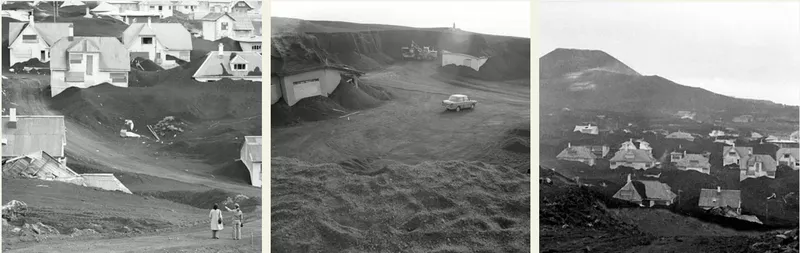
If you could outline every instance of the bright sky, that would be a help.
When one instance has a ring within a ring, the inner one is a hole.
[[[343,21],[347,22],[381,24],[426,28],[435,27],[450,27],[455,23],[457,28],[468,31],[480,33],[513,36],[530,38],[530,1],[526,0],[504,1],[423,1],[419,0],[399,1],[346,1],[272,0],[271,5],[271,15],[277,17],[285,17],[309,20]]]
[[[641,74],[661,76],[683,85],[699,87],[721,94],[744,98],[763,99],[785,104],[800,105],[800,1],[728,2],[603,2],[551,1],[543,0],[540,4],[540,57],[558,47],[602,50],[623,62]]]

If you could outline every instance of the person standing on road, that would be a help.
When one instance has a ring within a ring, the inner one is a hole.
[[[219,239],[218,235],[217,237],[217,232],[223,229],[222,215],[222,211],[219,209],[217,204],[214,204],[213,208],[210,212],[209,216],[210,220],[210,225],[212,232],[212,239]]]
[[[234,212],[233,217],[233,239],[236,240],[240,240],[241,238],[241,232],[243,225],[243,214],[238,203],[234,203],[235,209],[231,209],[226,206],[225,207],[228,211],[233,212]]]

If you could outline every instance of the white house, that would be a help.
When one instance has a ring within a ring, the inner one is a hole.
[[[63,2],[61,6],[60,4],[60,8],[62,8],[70,6],[85,6],[85,3],[81,2],[83,1],[75,0],[67,0]]]
[[[202,30],[203,38],[207,40],[214,41],[224,37],[229,37],[234,34],[233,30],[233,26],[235,19],[230,15],[226,13],[210,13],[204,17],[200,19],[203,28]]]
[[[241,161],[245,164],[250,174],[251,182],[252,186],[261,187],[262,183],[262,140],[261,136],[245,136],[245,141],[241,149],[240,156]]]
[[[272,90],[273,94],[272,99],[273,105],[278,99],[282,98],[291,107],[303,98],[318,96],[328,96],[343,82],[352,85],[358,85],[357,76],[363,75],[363,73],[345,66],[335,65],[319,65],[299,66],[295,65],[295,68],[277,70],[272,73],[271,78]],[[274,60],[272,66],[277,66]]]
[[[643,140],[637,140],[629,139],[631,140],[622,143],[620,147],[620,150],[643,150],[647,152],[652,154],[652,148],[649,143]]]
[[[171,56],[184,61],[190,61],[190,52],[192,49],[192,36],[180,23],[153,23],[148,21],[148,23],[135,23],[130,25],[123,33],[123,42],[125,46],[130,52],[131,61],[137,57],[153,60],[157,64],[167,67],[176,64],[175,60],[168,60],[167,55]]]
[[[46,152],[59,161],[66,162],[65,148],[67,143],[66,134],[66,128],[64,116],[40,115],[16,115],[16,108],[9,108],[9,115],[2,115],[2,156],[4,160],[16,157],[28,155],[37,152]]]
[[[219,43],[219,50],[215,51],[209,52],[205,60],[192,77],[198,81],[205,82],[211,82],[219,80],[223,78],[228,78],[234,80],[246,80],[258,82],[262,82],[262,58],[261,54],[254,52],[246,52],[240,51],[236,52],[230,51],[223,51],[223,45]]]
[[[459,66],[466,66],[472,68],[477,71],[481,68],[480,67],[489,59],[486,57],[478,57],[466,54],[457,53],[451,52],[444,50],[442,50],[441,62],[441,66],[444,66],[452,64]]]
[[[51,61],[50,49],[56,41],[62,38],[73,35],[73,27],[72,23],[38,23],[33,20],[33,15],[29,15],[28,22],[11,22],[8,26],[9,45],[10,53],[9,57],[11,66],[20,62],[24,62],[34,58],[38,59],[43,62]]]
[[[125,47],[115,37],[74,37],[70,36],[61,39],[54,44],[51,50],[52,58],[50,62],[51,76],[51,96],[55,96],[70,87],[86,88],[106,82],[115,86],[128,87],[128,73],[130,69],[130,57]]]
[[[242,49],[242,51],[250,51],[255,52],[262,53],[262,37],[260,36],[252,36],[250,37],[234,37],[233,40],[237,41]]]
[[[91,9],[91,13],[98,15],[108,15],[112,13],[116,13],[120,12],[120,8],[107,2],[102,2],[95,7],[96,8]]]
[[[788,166],[795,170],[800,169],[800,148],[780,148],[776,153],[776,159],[779,165],[783,165]]]
[[[235,15],[237,14],[246,15],[250,13],[260,13],[261,5],[261,1],[233,1],[231,4],[230,8],[230,12]]]
[[[173,9],[180,12],[184,14],[191,14],[196,11],[198,10],[199,2],[197,1],[191,0],[187,0],[189,1],[177,1],[173,7]]]
[[[209,13],[220,13],[229,12],[232,2],[231,0],[198,0],[198,12]]]
[[[140,2],[140,11],[144,11],[152,13],[156,13],[163,17],[169,17],[173,15],[173,8],[175,4],[171,1],[163,0],[164,1],[158,0],[149,0]]]

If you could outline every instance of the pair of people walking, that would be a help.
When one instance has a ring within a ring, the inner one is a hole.
[[[215,204],[210,212],[209,216],[211,224],[210,225],[212,232],[212,239],[219,239],[216,232],[222,231],[224,227],[223,223],[222,210],[220,210],[216,204]],[[241,230],[243,227],[243,214],[238,204],[234,204],[235,208],[231,209],[226,206],[224,206],[229,212],[233,212],[233,240],[241,240]]]

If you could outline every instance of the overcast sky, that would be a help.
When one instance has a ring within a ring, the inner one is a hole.
[[[433,27],[450,27],[455,23],[457,28],[473,32],[530,38],[530,1],[526,0],[504,1],[425,1],[418,0],[402,1],[344,1],[272,0],[271,5],[271,16],[286,17],[310,20],[324,20],[395,25],[426,28]]]
[[[557,48],[602,49],[643,75],[658,75],[684,85],[699,87],[721,94],[744,98],[764,99],[787,104],[800,105],[800,1],[728,2],[595,2],[546,1],[540,2],[540,48],[539,57]]]

